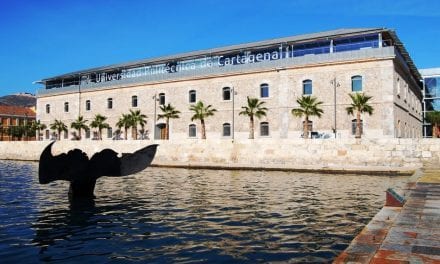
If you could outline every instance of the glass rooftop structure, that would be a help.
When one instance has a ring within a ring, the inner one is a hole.
[[[260,67],[283,67],[300,63],[305,63],[315,55],[336,54],[389,47],[393,47],[398,57],[405,61],[415,79],[420,80],[420,75],[406,50],[393,30],[382,28],[362,28],[358,29],[342,29],[295,36],[262,41],[192,52],[100,67],[73,72],[40,80],[34,83],[44,84],[45,88],[39,90],[37,94],[53,93],[56,88],[73,89],[108,86],[114,84],[139,83],[179,77],[196,76],[202,76],[207,74],[251,70]]]

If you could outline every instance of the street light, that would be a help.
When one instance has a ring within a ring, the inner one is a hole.
[[[340,85],[339,81],[338,83],[335,76],[334,79],[330,81],[330,85],[331,83],[333,85],[334,93],[334,130],[335,140],[337,137],[337,103],[336,105],[337,101],[336,102],[337,97],[336,88],[341,86]]]
[[[235,123],[235,114],[234,116],[235,110],[235,95],[237,95],[236,91],[235,93],[235,88],[233,87],[231,87],[232,95],[232,135],[231,133],[232,137],[232,142],[234,139]]]

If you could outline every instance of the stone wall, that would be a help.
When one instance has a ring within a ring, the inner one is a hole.
[[[152,165],[187,167],[239,168],[270,169],[305,170],[363,172],[408,172],[426,166],[440,168],[440,140],[434,139],[364,139],[360,140],[350,139],[309,139],[281,140],[257,139],[255,140],[245,140],[233,142],[229,140],[187,140],[176,143],[169,141],[61,141],[57,142],[52,149],[54,155],[76,148],[80,148],[90,156],[105,148],[111,148],[118,152],[132,152],[147,145],[156,143],[160,145]],[[0,142],[0,159],[25,160],[38,160],[41,152],[49,142]]]

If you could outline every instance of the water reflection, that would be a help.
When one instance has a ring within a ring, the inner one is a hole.
[[[313,262],[328,262],[347,246],[356,233],[365,225],[383,204],[385,190],[390,186],[402,186],[405,178],[391,177],[341,175],[337,176],[280,172],[222,171],[149,168],[141,173],[123,178],[104,178],[98,181],[95,193],[97,197],[94,204],[69,204],[66,197],[67,183],[56,183],[51,186],[41,186],[36,182],[36,164],[0,162],[0,259],[11,261],[95,261],[99,262],[118,261],[179,262],[249,262],[272,261]]]

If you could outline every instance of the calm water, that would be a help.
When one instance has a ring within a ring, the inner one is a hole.
[[[394,177],[304,174],[281,172],[220,171],[150,168],[139,174],[122,178],[101,178],[97,183],[95,204],[86,205],[70,205],[67,199],[68,183],[58,182],[47,185],[39,185],[37,179],[37,163],[31,163],[0,161],[0,262],[92,262],[98,263],[139,261],[153,263],[176,262],[243,263],[268,262],[329,262],[343,250],[383,204],[386,188],[390,186],[402,186],[406,178]]]

